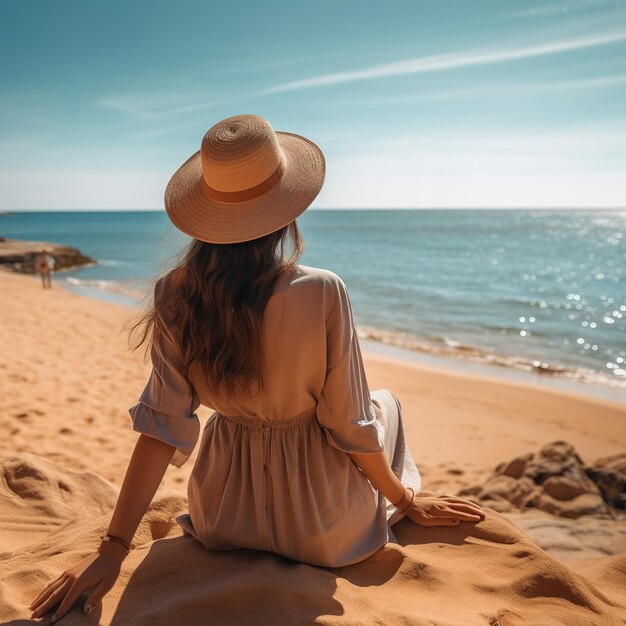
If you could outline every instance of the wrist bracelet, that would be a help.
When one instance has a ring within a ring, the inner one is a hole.
[[[405,507],[401,509],[397,509],[397,513],[402,513],[407,510],[413,501],[413,500],[415,496],[415,492],[413,488],[411,487],[407,487],[408,490],[411,490],[411,497],[409,501]]]
[[[126,554],[128,554],[130,550],[130,546],[123,539],[116,536],[109,534],[107,534],[102,537],[102,542],[114,542],[118,543],[124,547],[126,551]]]
[[[401,503],[404,498],[406,494],[406,487],[404,487],[403,492],[400,499],[396,502],[398,503],[391,503],[394,507],[398,507],[396,506]]]

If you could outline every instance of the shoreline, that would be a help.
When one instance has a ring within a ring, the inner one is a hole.
[[[382,342],[359,338],[363,352],[371,352],[377,356],[400,360],[407,364],[415,363],[427,367],[436,368],[449,373],[457,372],[477,375],[486,377],[498,382],[503,381],[519,382],[528,386],[540,389],[559,390],[587,397],[605,399],[626,405],[626,390],[608,385],[599,381],[570,379],[560,376],[553,376],[549,373],[531,372],[519,368],[475,362],[467,359],[450,357],[405,348]]]
[[[450,300],[458,303],[448,309],[440,324],[434,320],[432,312],[422,310],[422,317],[407,318],[413,305],[411,298],[405,302],[406,314],[387,310],[377,313],[377,308],[361,302],[364,319],[356,325],[359,337],[372,351],[387,352],[405,360],[429,363],[464,371],[482,372],[497,378],[522,380],[543,387],[560,388],[626,403],[626,347],[619,332],[626,318],[626,304],[617,305],[605,324],[616,322],[615,326],[601,331],[591,330],[589,336],[585,334],[586,321],[571,323],[561,320],[563,326],[516,331],[535,321],[535,317],[519,317],[520,325],[509,319],[512,309],[503,316],[484,317],[484,312],[464,312],[464,295],[460,292]],[[128,272],[142,274],[123,267],[105,267],[126,265],[133,262],[120,251],[108,258],[105,250],[96,247],[93,252],[101,259],[102,269],[55,276],[61,288],[90,297],[132,307],[142,303],[149,279],[127,277]],[[584,305],[568,301],[577,294],[567,294],[567,302],[541,300],[539,304],[553,315],[553,310],[572,308],[575,312],[566,317],[573,320],[578,315],[592,319],[600,314],[579,313]],[[518,301],[534,308],[538,305],[538,299],[531,295],[532,290],[525,296],[509,300],[495,297],[494,306]],[[59,223],[53,222],[50,232],[59,232]],[[75,245],[84,245],[80,239],[71,241]],[[589,323],[589,328],[596,328],[596,321]],[[519,335],[528,335],[528,339],[519,340]],[[433,307],[438,302],[435,289]],[[617,302],[622,302],[617,294],[613,294]],[[413,284],[405,275],[406,285]],[[502,320],[509,320],[502,328]],[[598,328],[603,324],[597,319]]]
[[[482,475],[504,459],[527,452],[534,446],[564,438],[578,448],[581,454],[590,459],[604,455],[621,453],[626,446],[623,425],[626,418],[626,403],[585,392],[587,386],[575,390],[556,388],[527,381],[475,371],[475,364],[459,367],[457,361],[441,363],[425,362],[422,354],[406,358],[405,352],[392,346],[373,345],[363,340],[362,348],[370,389],[388,387],[399,395],[408,415],[408,439],[418,451],[417,456],[430,464],[448,456],[443,443],[447,437],[452,448],[464,443],[463,452],[458,458],[459,464],[469,463]],[[144,385],[149,371],[149,363],[141,361],[140,355],[126,352],[120,321],[129,318],[137,310],[128,306],[77,294],[65,289],[41,290],[37,277],[14,274],[6,271],[0,273],[0,280],[23,292],[19,296],[32,302],[40,302],[42,293],[58,305],[61,317],[69,328],[78,328],[77,348],[84,352],[92,343],[91,336],[80,329],[82,325],[91,327],[93,318],[100,320],[93,327],[99,332],[106,330],[108,337],[107,351],[118,349],[111,356],[117,368],[123,361],[129,384],[134,382],[133,391],[121,400],[121,412],[125,415]],[[498,438],[493,432],[479,433],[486,418],[506,423],[498,427]],[[438,439],[440,446],[427,446],[415,425],[433,433],[431,440]],[[443,414],[453,430],[443,438],[439,421]],[[73,336],[62,328],[56,329],[52,325],[50,342],[57,342],[56,333],[60,332],[69,339]],[[72,372],[80,387],[84,386],[82,371]],[[72,368],[71,363],[64,363],[64,371]],[[461,480],[457,485],[466,487],[467,481]],[[213,410],[203,407],[207,417]],[[23,303],[20,309],[25,311],[30,307]],[[454,442],[461,435],[461,442]]]
[[[552,389],[568,391],[581,395],[608,399],[626,405],[626,388],[606,382],[592,378],[574,377],[574,370],[565,370],[573,376],[566,376],[552,370],[544,371],[537,369],[530,370],[520,367],[477,360],[461,356],[455,356],[430,350],[406,347],[382,340],[370,338],[371,332],[358,326],[359,338],[363,352],[395,358],[408,363],[420,363],[453,372],[482,374],[497,380],[507,380],[519,381],[541,389]],[[109,302],[132,309],[136,308],[140,295],[114,285],[109,289],[95,283],[110,282],[114,281],[54,280],[63,290],[98,301]],[[511,362],[515,361],[515,357],[510,357]]]

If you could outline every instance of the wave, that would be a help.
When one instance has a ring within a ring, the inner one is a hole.
[[[499,332],[503,332],[503,330],[505,334],[513,333],[511,334],[519,334],[520,330],[525,330],[528,334],[537,337],[547,337],[550,335],[548,333],[538,330],[532,326],[537,326],[534,324],[530,327],[524,327],[508,325],[498,325],[486,324],[481,327],[488,331]]]
[[[89,287],[130,297],[141,299],[146,295],[146,291],[139,286],[130,284],[126,282],[100,279],[81,279],[74,277],[67,277],[65,282],[78,287]]]
[[[570,367],[528,357],[496,353],[477,346],[465,343],[447,336],[430,335],[421,339],[407,333],[374,327],[358,325],[357,332],[359,338],[395,346],[417,352],[446,358],[454,358],[482,364],[516,369],[545,376],[559,377],[581,382],[604,385],[616,389],[626,389],[626,377],[621,378],[615,375],[609,375],[582,367]],[[129,297],[140,300],[146,296],[148,287],[143,288],[140,283],[136,284],[130,282],[98,279],[81,279],[67,276],[66,282],[74,286],[93,288]]]
[[[626,377],[620,378],[614,375],[609,375],[582,367],[570,367],[527,357],[495,353],[476,346],[464,343],[446,336],[431,336],[424,341],[405,333],[364,326],[359,326],[356,333],[360,338],[387,344],[417,352],[443,357],[449,357],[484,364],[510,368],[538,374],[544,376],[552,376],[592,384],[601,384],[616,389],[626,389]]]
[[[126,262],[113,259],[99,259],[98,261],[98,265],[105,266],[113,266],[117,267],[127,265],[129,264]]]

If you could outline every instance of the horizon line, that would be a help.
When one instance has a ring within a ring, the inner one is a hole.
[[[308,208],[304,212],[351,211],[469,211],[626,211],[626,206],[619,207],[615,206],[599,206],[577,207],[559,206],[525,207],[512,206],[506,207],[482,207],[478,206],[464,207],[348,207]],[[165,209],[159,208],[101,208],[79,209],[55,209],[18,209],[10,210],[0,209],[0,216],[22,213],[58,213],[119,212],[159,212],[166,213]]]

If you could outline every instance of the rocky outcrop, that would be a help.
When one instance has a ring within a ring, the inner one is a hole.
[[[35,273],[35,260],[39,252],[44,249],[55,259],[55,271],[61,271],[83,266],[96,264],[95,260],[82,253],[79,249],[52,243],[15,240],[0,237],[0,266],[15,271],[25,273]]]
[[[484,484],[461,489],[459,496],[471,496],[478,501],[501,512],[523,511],[533,508],[566,518],[577,518],[584,515],[590,515],[613,519],[626,519],[626,453],[597,460],[593,465],[587,467],[571,445],[563,441],[557,441],[546,445],[537,453],[529,453],[498,465]]]
[[[622,510],[626,510],[626,454],[619,454],[610,457],[606,457],[595,461],[592,466],[586,468],[587,475],[591,478],[601,491],[606,501],[613,506]]]

